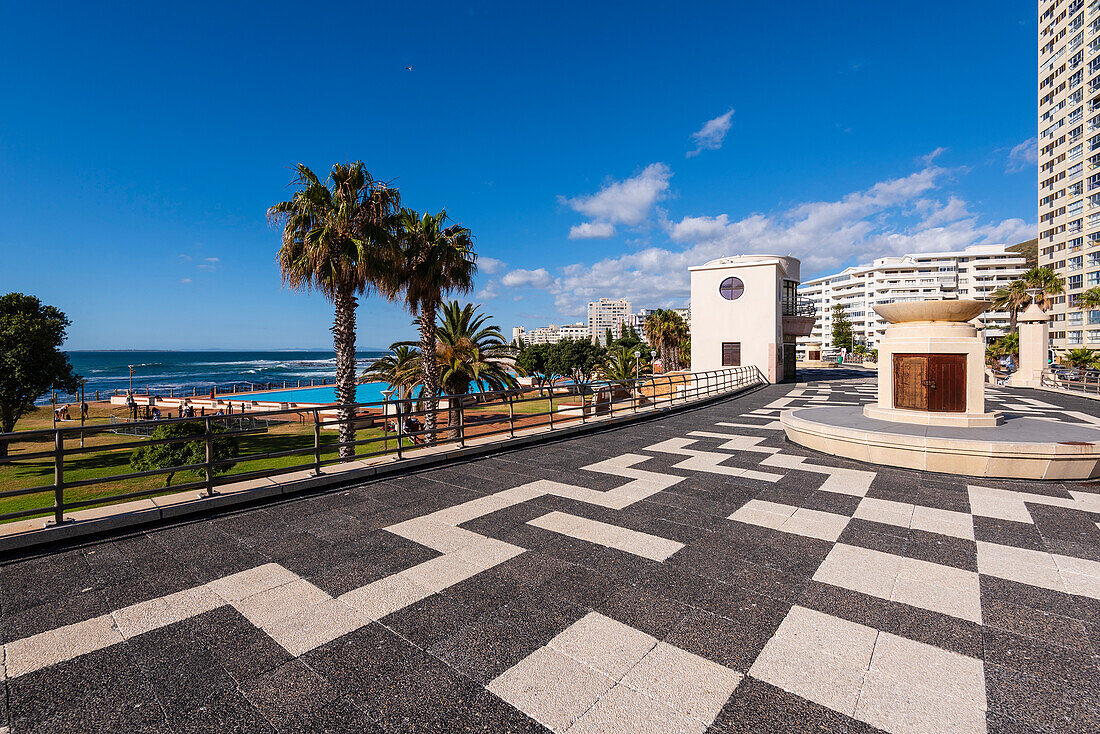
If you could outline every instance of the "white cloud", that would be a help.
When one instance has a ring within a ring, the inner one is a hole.
[[[1011,149],[1008,156],[1008,162],[1006,168],[1007,172],[1017,172],[1032,169],[1038,165],[1038,152],[1037,137],[1032,137],[1018,144]]]
[[[569,239],[603,239],[612,237],[615,233],[615,226],[608,222],[585,222],[571,227],[568,235]]]
[[[735,110],[731,109],[722,115],[707,121],[700,130],[691,135],[697,149],[687,152],[686,157],[694,157],[704,150],[715,150],[721,148],[724,139],[732,125],[731,119]]]
[[[192,282],[191,278],[183,278],[178,282],[185,284],[191,283]]]
[[[506,263],[498,259],[483,256],[479,256],[477,260],[478,269],[483,272],[490,274],[496,273],[502,270],[506,267]]]
[[[491,300],[497,298],[500,294],[500,282],[493,280],[485,284],[485,285],[481,290],[476,293],[476,298],[480,300]]]
[[[952,194],[946,203],[929,202],[930,206],[930,211],[920,223],[917,229],[926,229],[939,225],[951,223],[964,219],[969,219],[973,216],[967,208],[966,202]]]
[[[613,181],[606,184],[595,194],[571,198],[559,197],[559,201],[592,220],[591,225],[602,227],[605,232],[608,225],[622,224],[628,226],[638,226],[647,219],[655,203],[666,196],[670,185],[671,171],[665,163],[654,163],[649,165],[636,176],[619,181]]]
[[[548,289],[554,286],[555,280],[545,268],[540,268],[533,270],[518,269],[506,273],[501,279],[500,283],[506,287],[517,287],[524,286],[542,289]]]
[[[942,146],[936,148],[931,152],[920,157],[920,161],[926,166],[931,165],[936,158],[940,157],[943,153],[947,152],[947,148]]]
[[[968,209],[967,201],[941,190],[952,171],[929,165],[909,175],[882,181],[834,200],[802,203],[777,212],[752,214],[736,220],[726,214],[690,216],[663,224],[670,243],[668,247],[653,247],[592,263],[578,263],[564,268],[557,279],[545,271],[514,271],[502,280],[503,285],[519,284],[545,288],[555,295],[555,305],[563,316],[581,315],[588,301],[601,296],[626,297],[639,306],[683,305],[688,301],[689,281],[687,268],[723,256],[757,253],[792,254],[802,259],[802,277],[808,278],[879,257],[909,253],[959,249],[974,244],[1015,243],[1035,236],[1036,224],[1019,219],[984,221]]]

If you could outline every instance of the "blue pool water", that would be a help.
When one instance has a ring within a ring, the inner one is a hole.
[[[266,392],[249,393],[245,399],[266,402],[278,402],[318,404],[329,404],[337,402],[335,386],[318,387]],[[385,383],[376,382],[357,385],[355,402],[360,403],[382,402],[385,398],[382,391],[389,386]],[[486,385],[471,385],[471,391],[488,389]],[[228,396],[224,398],[230,401],[242,398],[235,396]],[[418,386],[414,391],[414,395],[418,395],[421,390]]]
[[[317,387],[248,394],[247,399],[268,402],[285,402],[319,404],[336,403],[336,390],[334,386]],[[384,383],[367,383],[357,385],[355,402],[359,403],[380,402],[385,399],[382,391],[389,386]],[[227,397],[231,402],[234,397]]]

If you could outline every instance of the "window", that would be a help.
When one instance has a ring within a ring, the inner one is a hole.
[[[722,366],[741,366],[741,346],[740,342],[726,342],[722,344]]]
[[[1100,271],[1093,271],[1088,273],[1086,277],[1086,282],[1089,287],[1100,286]]]
[[[1083,314],[1080,310],[1067,314],[1067,324],[1072,327],[1079,327],[1083,325]]]
[[[743,281],[736,277],[728,277],[720,283],[719,291],[721,296],[727,300],[736,300],[744,293],[744,286]]]
[[[1079,289],[1083,287],[1083,275],[1079,274],[1069,276],[1067,283],[1067,289]]]
[[[1088,321],[1089,325],[1100,325],[1100,310],[1090,310],[1088,316]]]
[[[1082,331],[1066,331],[1067,343],[1073,345],[1080,345],[1082,342]]]

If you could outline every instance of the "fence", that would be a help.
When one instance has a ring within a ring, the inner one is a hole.
[[[252,392],[335,385],[332,378],[314,378],[307,382],[299,379],[267,382],[242,382],[222,383],[200,387],[196,386],[155,388],[138,386],[131,391],[136,396],[144,396],[174,398],[207,396],[212,392],[216,395],[228,395]],[[106,388],[93,390],[85,390],[83,398],[97,401],[114,397],[127,395],[131,392],[130,388]],[[55,391],[50,395],[35,402],[39,405],[47,405],[61,403],[80,403],[82,393],[61,393]]]
[[[1100,394],[1100,373],[1094,372],[1085,372],[1062,369],[1044,369],[1041,378],[1041,385],[1086,393]]]
[[[738,367],[717,371],[656,375],[634,380],[592,382],[552,388],[477,393],[431,409],[423,403],[389,401],[249,413],[250,426],[232,423],[240,416],[212,416],[126,423],[131,432],[181,424],[194,424],[191,435],[118,441],[119,424],[90,425],[0,434],[0,488],[27,482],[30,486],[0,489],[0,522],[51,514],[55,523],[65,522],[65,512],[198,488],[206,495],[216,494],[218,486],[308,470],[320,475],[328,465],[396,454],[398,461],[412,450],[449,444],[465,447],[468,440],[512,436],[525,429],[558,427],[679,406],[768,383],[757,367]],[[129,472],[130,451],[142,447],[173,446],[188,443],[191,462]],[[352,440],[344,441],[331,434],[350,422],[355,430]],[[173,475],[191,472],[200,478],[168,487]],[[218,457],[228,438],[238,445],[236,454]],[[427,429],[429,415],[436,417],[436,430]],[[258,421],[269,421],[277,428],[260,427]],[[33,483],[52,474],[52,483]]]

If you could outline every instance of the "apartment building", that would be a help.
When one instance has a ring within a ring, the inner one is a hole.
[[[810,336],[799,338],[799,351],[804,352],[806,343],[820,343],[826,348],[831,346],[833,306],[843,306],[852,325],[855,341],[873,349],[884,334],[887,324],[873,310],[874,305],[888,303],[961,298],[990,299],[994,291],[1021,277],[1026,270],[1026,257],[1001,245],[975,245],[960,251],[915,254],[875,259],[872,264],[849,267],[838,273],[806,281],[799,286],[798,293],[816,306],[818,317]],[[1003,335],[1011,323],[1007,312],[988,312],[979,318],[984,322],[986,339],[990,339]]]
[[[1039,59],[1038,92],[1039,106],[1038,167],[1039,265],[1049,267],[1066,280],[1066,293],[1053,299],[1050,346],[1060,351],[1081,346],[1100,347],[1100,310],[1084,312],[1074,305],[1083,290],[1100,285],[1100,0],[1040,0],[1038,33]]]
[[[614,300],[602,297],[598,302],[588,302],[588,317],[587,324],[591,335],[600,345],[606,345],[606,333],[609,328],[614,339],[621,337],[623,327],[631,322],[631,303],[625,298]]]
[[[577,323],[558,326],[553,324],[536,328],[529,332],[522,326],[513,327],[512,335],[513,341],[517,343],[521,341],[526,345],[551,344],[566,340],[587,340],[591,337],[588,327],[583,323]]]

